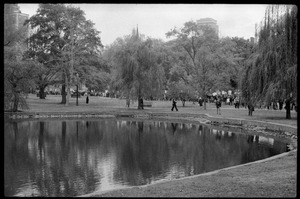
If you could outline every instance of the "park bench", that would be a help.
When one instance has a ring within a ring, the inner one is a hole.
[[[152,102],[143,102],[143,107],[152,107]]]

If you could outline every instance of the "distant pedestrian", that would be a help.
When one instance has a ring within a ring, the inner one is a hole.
[[[235,108],[239,108],[239,98],[237,96],[234,100],[234,102]]]
[[[201,106],[203,105],[203,100],[200,96],[199,98],[199,102],[198,100],[199,106]]]
[[[176,111],[178,111],[176,104],[177,103],[173,97],[172,104],[172,108],[171,110],[172,112],[175,107]]]
[[[282,110],[283,106],[283,100],[280,99],[278,102],[279,104],[279,110]]]
[[[220,114],[221,115],[220,109],[221,105],[221,102],[219,98],[216,100],[216,102],[217,114]]]
[[[89,102],[89,96],[87,94],[86,100],[86,104],[90,103]]]
[[[140,106],[142,110],[143,108],[143,100],[144,99],[140,98]]]
[[[229,96],[226,100],[226,104],[229,105],[230,105],[230,100]]]
[[[253,111],[255,111],[254,108],[254,107],[250,102],[248,105],[248,115],[251,116],[252,116]]]

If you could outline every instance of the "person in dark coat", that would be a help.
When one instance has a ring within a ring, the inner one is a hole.
[[[201,107],[203,104],[203,99],[200,97],[199,96],[199,101],[198,102]]]
[[[143,107],[143,100],[144,99],[140,98],[140,103],[141,109],[145,109]]]
[[[172,104],[172,108],[171,110],[172,112],[175,107],[176,111],[178,111],[176,104],[177,103],[173,97]]]
[[[248,115],[251,116],[252,116],[252,114],[254,110],[254,106],[250,103],[248,105]]]
[[[87,94],[86,100],[86,104],[90,103],[89,102],[89,96]]]
[[[220,98],[217,98],[216,102],[217,114],[220,114],[221,115],[220,109],[221,105],[221,101]]]

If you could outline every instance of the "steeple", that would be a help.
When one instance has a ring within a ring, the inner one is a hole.
[[[136,30],[137,37],[139,37],[138,28],[138,23],[137,26],[137,32]]]

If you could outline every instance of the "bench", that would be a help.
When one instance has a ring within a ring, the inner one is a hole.
[[[152,102],[143,102],[143,107],[152,107]]]

